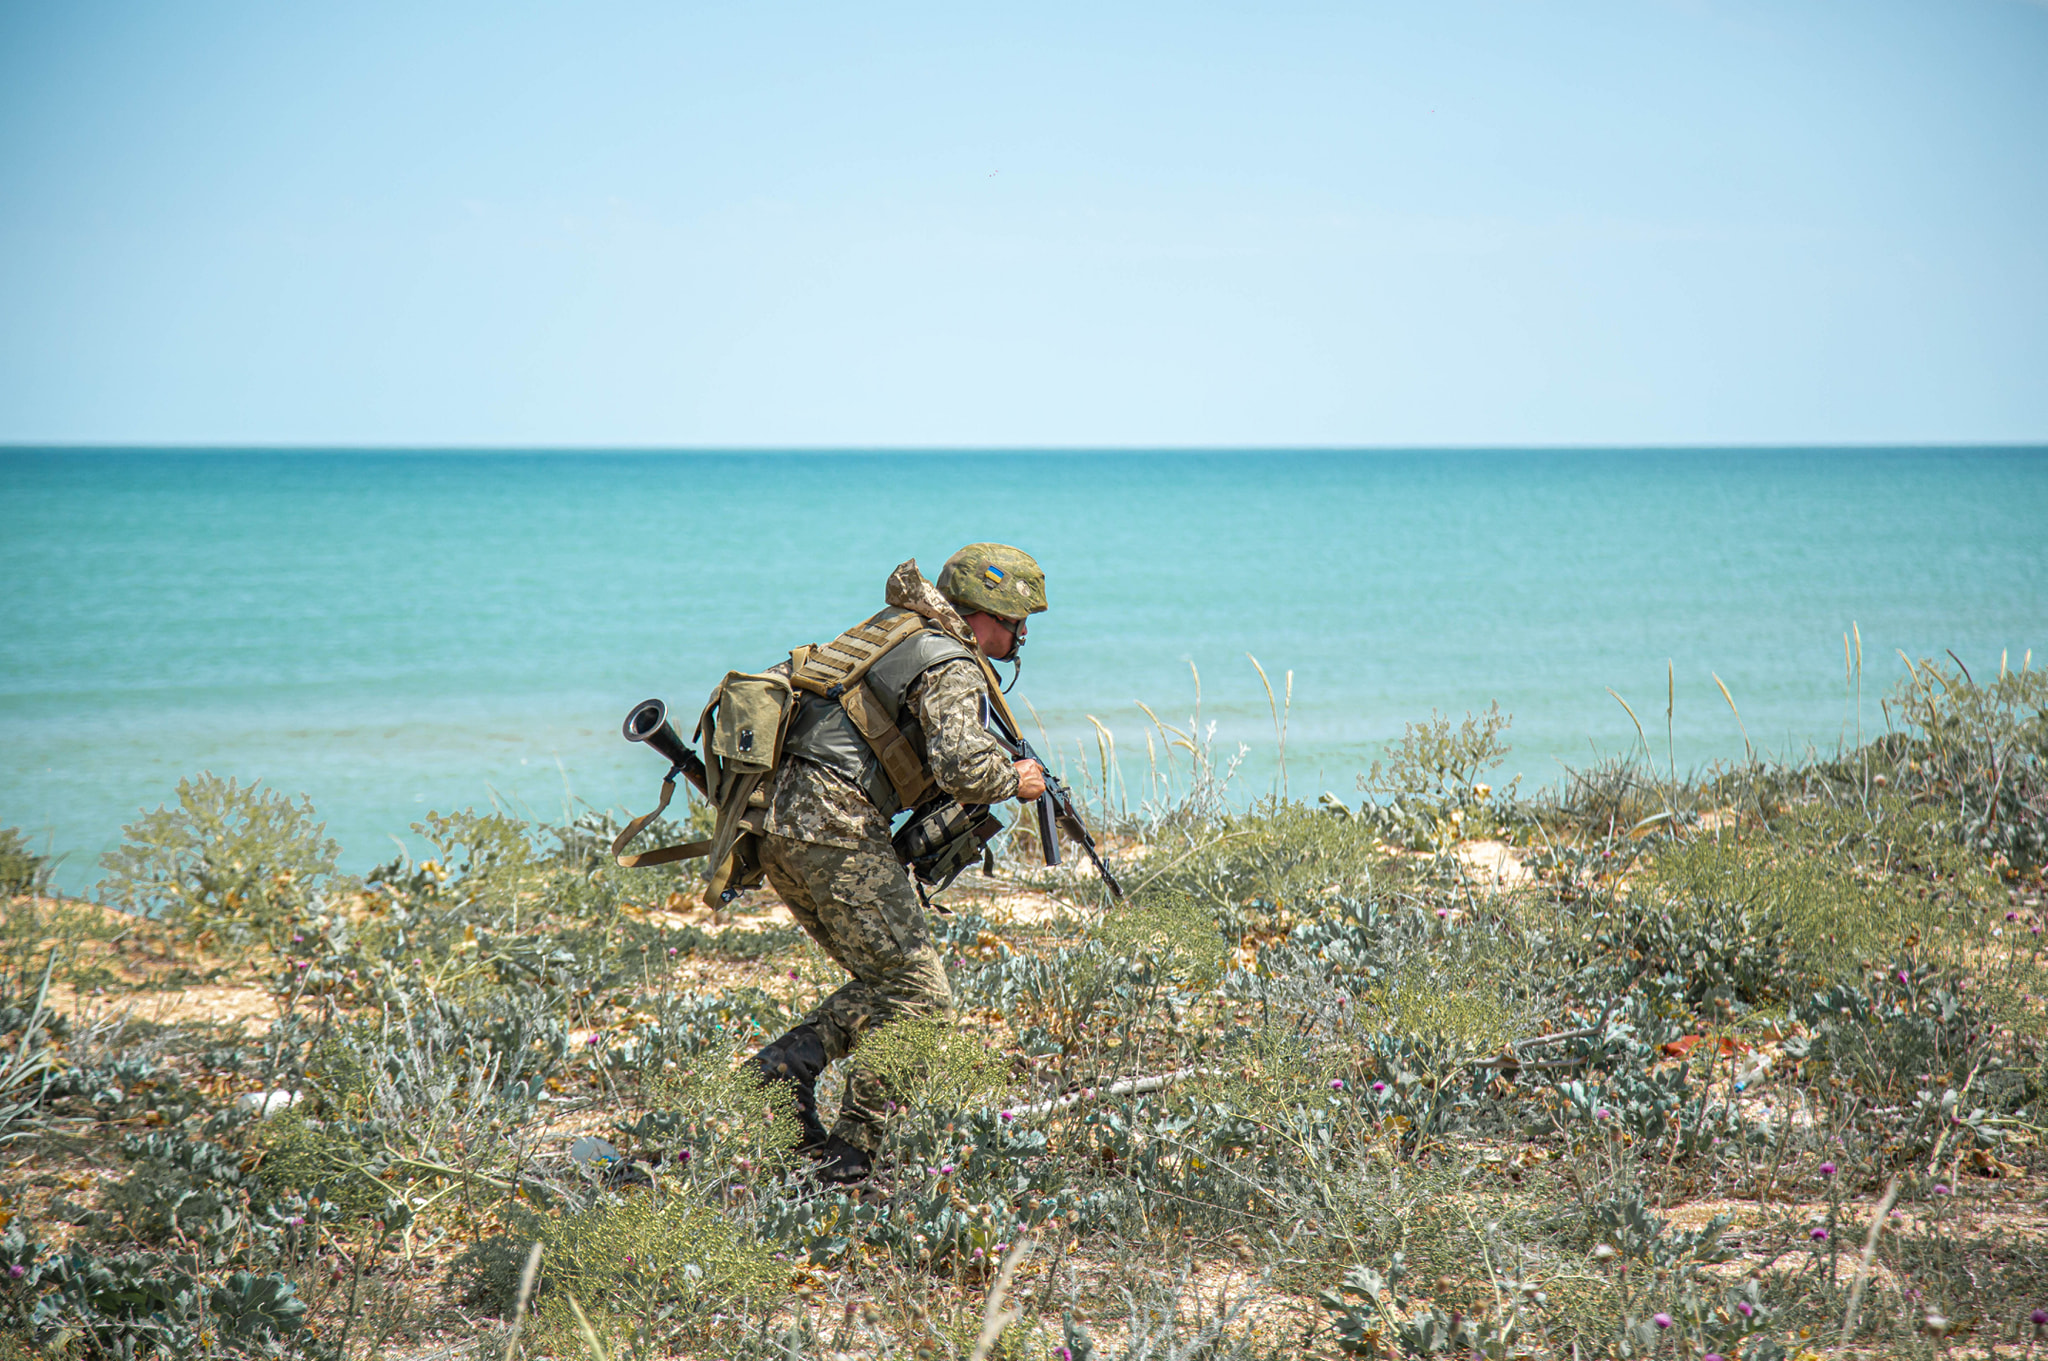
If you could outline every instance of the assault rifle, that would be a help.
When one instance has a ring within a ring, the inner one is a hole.
[[[1116,900],[1123,901],[1123,890],[1101,857],[1070,791],[1020,733],[1013,731],[1002,712],[982,699],[983,724],[998,743],[1015,761],[1029,760],[1038,764],[1044,774],[1045,790],[1034,803],[1038,834],[1047,867],[1062,863],[1057,832],[1063,830],[1084,849]]]

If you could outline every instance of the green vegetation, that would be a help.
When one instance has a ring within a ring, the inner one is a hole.
[[[53,1356],[371,1355],[412,1343],[476,1355],[784,1357],[1915,1356],[2030,1342],[2048,1268],[2041,1214],[2048,1087],[2043,828],[2048,822],[2048,680],[2028,670],[1982,683],[1924,662],[1887,706],[1898,729],[1832,760],[1746,764],[1685,779],[1638,752],[1526,800],[1482,782],[1503,753],[1504,715],[1418,723],[1362,781],[1368,803],[1270,801],[1232,812],[1199,729],[1160,725],[1148,805],[1106,828],[1133,900],[1108,913],[1089,879],[1012,860],[1001,891],[967,879],[936,923],[959,1015],[878,1032],[866,1052],[906,1098],[871,1184],[849,1191],[806,1183],[790,1111],[735,1075],[734,1062],[804,1013],[840,973],[758,893],[711,917],[684,869],[621,872],[607,861],[608,818],[540,828],[494,814],[429,815],[430,858],[344,877],[305,802],[203,776],[130,828],[102,892],[134,917],[18,899],[0,932],[1,1347]],[[264,989],[271,1014],[243,1032],[189,1016],[144,1020],[166,977]],[[1106,734],[1091,778],[1100,809],[1120,785]],[[1505,878],[1472,849],[1477,838],[1507,847]]]
[[[214,938],[237,945],[258,941],[274,947],[295,922],[307,915],[333,875],[338,845],[322,836],[323,826],[314,822],[311,805],[256,786],[245,788],[207,773],[179,783],[177,808],[160,807],[124,829],[124,845],[102,859],[108,873],[100,890],[105,901],[126,911],[167,920],[190,936]]]
[[[0,897],[40,894],[46,891],[54,867],[48,859],[31,851],[28,840],[18,828],[0,828]]]

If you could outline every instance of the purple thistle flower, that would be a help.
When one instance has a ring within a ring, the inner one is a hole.
[[[1371,1086],[1370,1090],[1375,1094],[1383,1094],[1387,1089],[1387,1084],[1383,1081],[1375,1081]]]
[[[1822,1242],[1827,1240],[1829,1236],[1828,1230],[1823,1227],[1816,1227],[1810,1231],[1810,1237],[1816,1242]]]
[[[1837,1170],[1836,1165],[1831,1162],[1825,1162],[1820,1165],[1819,1170],[1820,1175],[1824,1177],[1830,1177],[1834,1175]]]
[[[1331,1079],[1330,1086],[1333,1091],[1341,1091],[1344,1087],[1344,1083],[1342,1079]]]
[[[2029,1316],[2031,1324],[2038,1329],[2048,1326],[2048,1309],[2036,1308]]]
[[[1674,1321],[1670,1315],[1663,1313],[1659,1313],[1653,1316],[1652,1322],[1660,1329],[1668,1329],[1673,1326]]]
[[[1933,1189],[1933,1194],[1943,1196],[1952,1194],[1951,1188],[1945,1184],[1937,1183]]]
[[[950,1163],[946,1163],[940,1167],[940,1175],[951,1175],[956,1169],[954,1164]]]
[[[1716,1352],[1714,1353],[1707,1353],[1702,1359],[1702,1361],[1724,1361],[1722,1354]]]
[[[1909,983],[1909,978],[1908,973],[1902,970],[1897,973],[1897,980],[1903,985]]]
[[[26,1274],[26,1270],[24,1266],[20,1264],[9,1265],[8,1274],[10,1278],[18,1279],[22,1277]]]
[[[1756,1311],[1755,1306],[1747,1301],[1739,1301],[1735,1307],[1740,1314],[1746,1319],[1753,1317]]]
[[[999,1119],[1006,1124],[1014,1120],[1014,1115],[1012,1111],[1004,1110],[999,1113]]]

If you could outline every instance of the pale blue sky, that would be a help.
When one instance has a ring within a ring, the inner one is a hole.
[[[1176,5],[211,4],[11,3],[0,9],[0,441],[636,445],[1329,444],[2031,440],[2048,439],[2048,7],[2020,0]]]

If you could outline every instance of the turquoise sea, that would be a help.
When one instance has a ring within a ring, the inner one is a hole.
[[[310,795],[355,870],[390,857],[425,810],[491,803],[554,821],[570,803],[639,808],[649,803],[662,767],[617,735],[626,708],[652,694],[691,714],[726,668],[756,669],[865,617],[892,565],[914,555],[931,573],[960,542],[999,538],[1028,548],[1047,566],[1052,611],[1034,621],[1021,686],[1072,769],[1098,759],[1091,714],[1114,732],[1131,800],[1145,796],[1144,701],[1177,722],[1200,700],[1224,753],[1251,747],[1233,791],[1252,798],[1277,784],[1276,734],[1253,654],[1282,692],[1293,672],[1286,742],[1289,791],[1354,795],[1356,774],[1406,720],[1499,704],[1514,715],[1510,766],[1536,785],[1637,741],[1610,687],[1633,705],[1659,761],[1689,769],[1742,754],[1742,735],[1711,677],[1727,682],[1756,745],[1789,755],[1853,740],[1859,717],[1844,671],[1843,634],[1857,627],[1864,657],[1861,730],[1882,729],[1881,699],[1904,669],[1898,655],[1957,654],[1976,674],[2048,659],[2048,450],[1944,448],[1714,451],[555,453],[91,451],[0,450],[0,819],[66,856],[59,882],[81,890],[127,821],[202,768]],[[1676,680],[1672,753],[1666,750],[1666,659]]]

